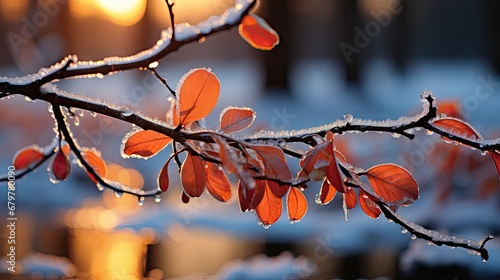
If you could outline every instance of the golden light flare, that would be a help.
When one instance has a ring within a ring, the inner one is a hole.
[[[186,22],[192,24],[196,24],[205,19],[213,15],[220,15],[227,9],[235,5],[235,0],[176,0],[174,5],[175,19],[177,23]],[[164,2],[165,1],[150,1],[148,4],[148,14],[151,14],[155,22],[160,26],[170,26],[170,19],[168,14],[168,10]]]
[[[14,1],[10,0],[0,0],[0,18],[7,21],[17,21],[21,19],[21,17],[25,15],[29,7],[29,1],[27,0],[18,0]]]
[[[78,18],[83,18],[91,16],[98,16],[103,17],[116,24],[123,26],[130,26],[135,24],[141,20],[146,12],[147,0],[71,0],[69,3],[70,11],[73,17]]]

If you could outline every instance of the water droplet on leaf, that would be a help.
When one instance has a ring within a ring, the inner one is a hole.
[[[134,114],[135,110],[135,108],[134,107],[129,105],[129,106],[122,107],[120,110],[121,115],[125,117],[128,117]]]

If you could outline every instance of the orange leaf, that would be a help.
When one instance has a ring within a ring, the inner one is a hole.
[[[316,201],[322,204],[322,205],[326,205],[327,204],[333,200],[337,192],[337,191],[329,182],[326,178],[325,178],[322,184],[319,195],[319,200]]]
[[[253,122],[255,118],[255,113],[252,109],[248,108],[244,108],[228,107],[221,113],[220,122],[220,126],[221,130],[227,133],[240,131],[245,129],[250,126]]]
[[[216,76],[207,69],[193,69],[187,73],[181,78],[179,94],[179,103],[180,123],[184,125],[201,119],[208,115],[214,108],[219,98],[220,84]]]
[[[69,174],[71,169],[69,160],[62,150],[59,150],[53,159],[52,164],[52,172],[57,180],[65,180]]]
[[[449,117],[447,118],[441,118],[432,122],[433,125],[448,132],[457,136],[463,136],[475,138],[480,139],[482,138],[476,130],[469,124],[461,120],[454,118]]]
[[[325,176],[325,172],[326,168],[330,165],[333,159],[331,155],[328,150],[332,148],[331,142],[324,142],[319,144],[306,152],[300,161],[300,165],[304,171],[308,175],[311,180],[322,180]]]
[[[282,211],[282,202],[281,198],[277,198],[276,196],[272,194],[271,190],[267,186],[264,190],[263,198],[256,208],[256,213],[263,225],[267,226],[271,225],[277,221],[281,215]]]
[[[364,191],[361,189],[359,190],[360,194],[360,202],[359,202],[362,209],[368,216],[375,219],[379,217],[381,213],[381,211],[377,204],[371,199],[370,199],[368,194]]]
[[[166,147],[173,139],[155,131],[149,130],[141,130],[136,132],[134,131],[128,133],[125,137],[121,147],[123,157],[149,158],[153,156]]]
[[[32,145],[34,146],[29,146],[19,150],[14,156],[13,161],[13,166],[17,169],[22,169],[27,168],[33,164],[37,163],[38,162],[44,158],[44,156],[41,150],[38,146]]]
[[[287,200],[287,208],[289,220],[292,221],[296,222],[300,221],[305,214],[306,214],[308,207],[307,201],[306,198],[302,192],[297,188],[290,188],[290,192],[288,193]]]
[[[500,177],[500,152],[498,150],[494,150],[492,151],[488,151],[488,152],[492,159],[496,167],[497,171]]]
[[[231,189],[230,184],[224,172],[216,164],[207,162],[208,168],[205,169],[206,173],[207,181],[206,186],[209,193],[216,199],[222,202],[228,201],[231,197],[232,193]]]
[[[262,199],[264,194],[264,190],[266,186],[264,180],[255,180],[255,187],[252,189],[248,188],[243,181],[240,180],[238,183],[238,200],[241,211],[244,212],[251,210],[253,210],[258,206]]]
[[[205,165],[200,157],[191,155],[189,152],[183,163],[180,175],[181,177],[181,183],[186,194],[191,197],[200,197],[205,189],[206,184],[206,180]]]
[[[106,177],[107,173],[107,166],[103,159],[101,158],[100,153],[92,150],[86,150],[81,152],[81,154],[85,160],[101,178],[102,178]],[[98,182],[94,177],[93,175],[87,172],[88,176],[90,177],[93,182],[97,184]]]
[[[279,35],[269,26],[265,20],[256,15],[252,14],[247,14],[243,19],[238,28],[238,32],[243,39],[253,47],[260,50],[270,50],[274,48],[279,42]]]
[[[264,175],[271,178],[277,179],[283,182],[290,182],[292,178],[291,173],[287,164],[286,159],[284,153],[280,148],[272,146],[262,145],[251,145],[251,149],[253,149],[259,156],[262,160],[265,169],[264,171]]]
[[[343,200],[344,206],[348,209],[353,209],[356,205],[357,200],[356,196],[356,192],[353,188],[349,187],[348,186],[345,190],[345,191],[343,194]]]
[[[168,167],[169,161],[167,161],[162,168],[159,174],[157,179],[157,183],[161,191],[166,192],[169,186],[169,180]]]
[[[220,136],[213,134],[211,135],[214,140],[219,146],[219,154],[223,167],[229,172],[235,174],[237,178],[245,183],[249,188],[253,188],[256,184],[254,179],[248,170],[244,169],[241,163],[237,161],[237,157],[236,153],[232,149]]]
[[[370,168],[363,174],[367,176],[375,194],[384,202],[392,206],[409,205],[419,198],[419,188],[417,183],[411,174],[406,169],[394,164],[382,164]]]

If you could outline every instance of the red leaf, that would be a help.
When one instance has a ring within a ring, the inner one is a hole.
[[[274,195],[278,198],[280,198],[284,197],[287,193],[290,187],[289,185],[281,185],[278,183],[270,180],[266,180],[266,183],[269,188],[273,194]]]
[[[220,126],[221,130],[227,133],[240,131],[245,129],[250,126],[253,122],[255,118],[255,113],[252,109],[248,108],[244,108],[228,107],[221,113],[220,122]]]
[[[337,162],[336,157],[333,150],[333,145],[334,144],[330,143],[331,147],[332,148],[328,150],[333,159],[331,164],[327,167],[326,172],[326,177],[330,183],[331,184],[340,192],[344,192],[344,185],[342,180]]]
[[[384,202],[392,206],[409,205],[419,198],[419,188],[417,183],[411,174],[406,169],[394,164],[382,164],[370,168],[363,174],[367,176],[375,194]]]
[[[181,196],[181,200],[184,204],[188,204],[190,200],[190,197],[183,191]]]
[[[167,161],[162,168],[159,174],[157,179],[157,183],[161,191],[166,192],[169,186],[169,180],[168,167],[169,161]]]
[[[101,157],[99,152],[91,150],[86,150],[81,152],[81,154],[85,160],[101,178],[105,178],[107,174],[107,166],[103,159]],[[88,175],[93,182],[97,184],[98,183],[97,179],[95,179],[93,175],[88,172],[87,173]]]
[[[127,157],[148,158],[153,156],[166,147],[173,139],[155,131],[149,130],[141,130],[136,132],[133,131],[126,135],[124,139],[124,143],[121,147],[122,151],[122,156]]]
[[[180,123],[184,125],[201,119],[208,115],[214,108],[219,98],[220,84],[216,76],[207,69],[193,69],[184,75],[179,83],[179,103]]]
[[[32,165],[35,164],[44,158],[44,156],[41,150],[38,146],[32,145],[34,146],[29,146],[19,150],[14,156],[13,161],[13,166],[17,169],[22,169],[27,168]]]
[[[256,15],[252,14],[247,14],[243,19],[238,28],[238,31],[241,37],[253,47],[260,50],[270,50],[274,48],[279,42],[279,35],[269,26],[265,20]]]
[[[53,159],[52,164],[52,172],[57,180],[65,180],[69,174],[71,169],[69,160],[62,150],[59,150]]]
[[[200,197],[205,189],[206,184],[206,180],[205,165],[200,157],[191,155],[189,152],[183,163],[180,175],[181,177],[181,183],[186,194],[191,197]]]
[[[308,206],[306,198],[302,192],[297,188],[290,188],[290,190],[287,197],[287,209],[289,220],[292,221],[297,222],[301,220],[306,213],[308,208]]]
[[[348,209],[353,209],[356,205],[357,200],[356,197],[356,192],[353,188],[349,187],[348,186],[345,190],[345,191],[343,194],[343,200],[344,206]]]
[[[216,199],[222,202],[226,202],[231,198],[232,194],[230,184],[225,174],[216,164],[207,162],[208,168],[205,169],[206,173],[207,180],[206,185],[208,192]]]
[[[245,211],[254,210],[258,206],[262,199],[264,194],[264,190],[266,186],[264,180],[255,180],[255,186],[252,190],[246,186],[245,183],[240,180],[238,183],[238,199],[240,208],[242,212],[247,212]]]
[[[381,213],[381,211],[377,204],[371,199],[370,198],[368,194],[366,193],[361,189],[359,190],[360,198],[360,202],[359,202],[362,209],[368,216],[375,219],[379,217]]]
[[[326,178],[325,178],[322,184],[319,195],[319,201],[322,205],[326,205],[327,204],[333,200],[337,192],[337,191],[329,182]]]
[[[434,126],[457,136],[463,136],[475,138],[480,139],[482,138],[478,132],[469,124],[459,119],[453,118],[447,117],[449,118],[443,118],[436,120],[432,123]],[[443,136],[443,138],[449,138],[444,136]]]
[[[277,221],[281,215],[282,211],[282,202],[281,198],[278,198],[274,195],[267,186],[264,190],[263,198],[256,208],[256,213],[263,225],[267,226],[271,225]]]
[[[492,159],[496,167],[497,171],[500,177],[500,152],[498,150],[494,150],[492,151],[488,151],[488,152]]]
[[[280,148],[272,146],[262,145],[251,145],[251,149],[253,149],[259,156],[261,158],[265,168],[264,172],[264,176],[280,180],[282,182],[290,182],[292,178],[291,173],[287,164],[285,156],[283,152]]]

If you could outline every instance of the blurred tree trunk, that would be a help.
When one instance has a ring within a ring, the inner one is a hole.
[[[280,39],[280,44],[271,51],[264,53],[265,66],[266,72],[266,88],[273,89],[270,93],[290,94],[289,87],[289,73],[292,57],[291,49],[293,46],[291,38],[293,31],[290,27],[292,27],[289,7],[287,1],[268,0],[270,1],[266,1],[266,13],[265,18],[269,25],[279,33]]]

